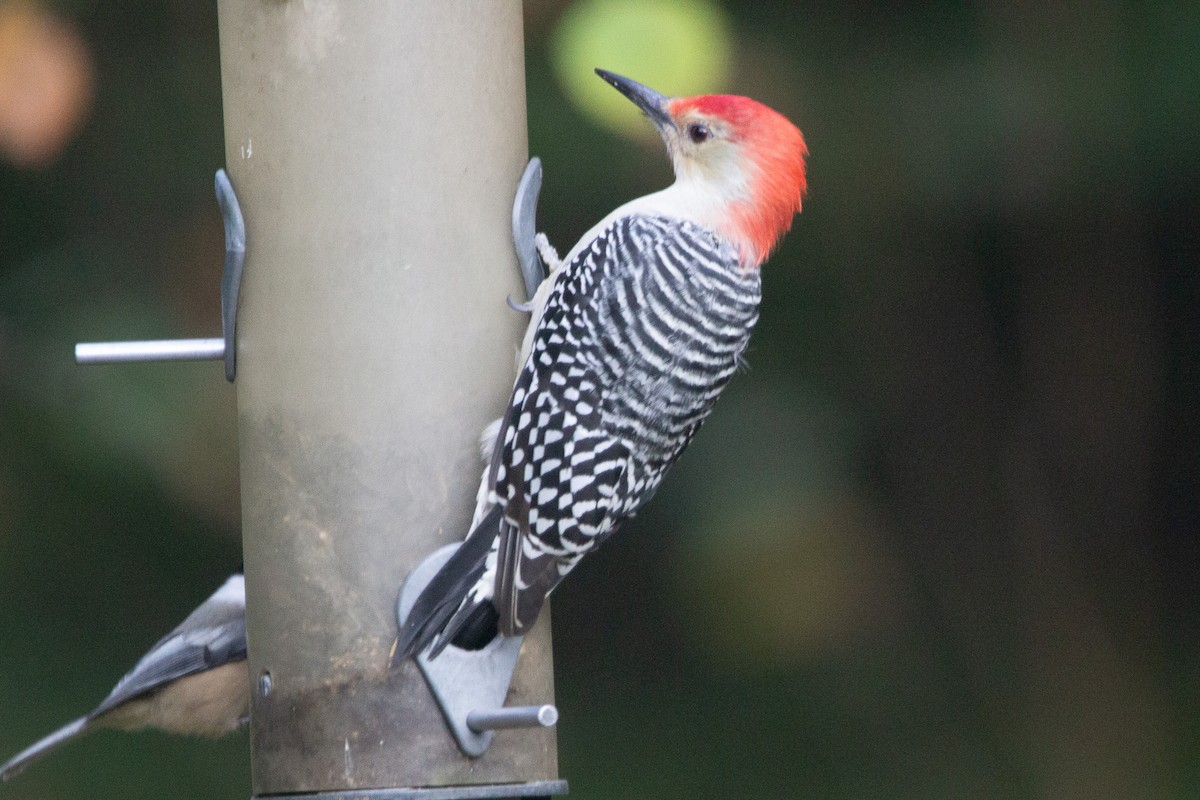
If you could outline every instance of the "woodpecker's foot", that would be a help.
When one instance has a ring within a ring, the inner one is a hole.
[[[556,249],[550,243],[545,233],[537,233],[534,240],[537,251],[542,261],[545,265],[549,273],[554,273],[563,265]]]
[[[508,295],[506,298],[506,302],[510,309],[524,313],[532,313],[533,307],[532,302],[520,303],[514,300],[512,296]]]

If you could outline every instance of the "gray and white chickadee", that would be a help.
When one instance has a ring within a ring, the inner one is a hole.
[[[178,734],[218,737],[244,725],[248,719],[249,703],[244,575],[236,573],[170,633],[153,646],[119,682],[105,700],[90,713],[70,723],[28,747],[0,767],[0,779],[8,781],[37,758],[96,727],[130,730],[152,727]]]

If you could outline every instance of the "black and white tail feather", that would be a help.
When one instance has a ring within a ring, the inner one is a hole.
[[[417,598],[401,630],[392,661],[396,667],[403,659],[432,645],[431,656],[435,656],[473,620],[477,621],[470,631],[475,636],[465,636],[459,644],[469,647],[477,642],[480,647],[495,636],[494,610],[489,614],[487,600],[466,601],[468,594],[484,574],[487,560],[497,536],[501,516],[499,507],[494,507],[473,530]],[[493,619],[491,625],[486,624],[489,616]]]

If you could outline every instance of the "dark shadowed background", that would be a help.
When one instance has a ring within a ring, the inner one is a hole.
[[[562,251],[613,206],[669,182],[669,166],[652,133],[589,70],[607,66],[673,95],[716,90],[751,95],[782,110],[807,133],[811,194],[792,232],[764,270],[765,301],[749,362],[651,507],[567,582],[554,599],[561,767],[575,798],[1188,798],[1200,795],[1200,598],[1196,591],[1200,524],[1200,4],[880,4],[833,10],[787,0],[530,0],[526,4],[530,148],[546,162],[541,223]],[[218,364],[85,368],[71,364],[75,340],[216,335],[222,235],[210,181],[224,159],[215,5],[187,0],[0,3],[0,757],[92,707],[147,648],[240,563],[235,397]],[[13,798],[246,798],[250,793],[246,736],[214,742],[100,732],[41,763],[0,791]]]

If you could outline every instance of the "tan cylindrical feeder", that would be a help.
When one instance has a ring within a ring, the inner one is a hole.
[[[505,306],[506,295],[523,295],[509,227],[512,196],[527,156],[521,3],[466,0],[219,0],[227,168],[245,215],[247,254],[238,321],[237,384],[252,706],[251,738],[255,795],[301,794],[390,797],[435,796],[411,787],[475,787],[438,798],[561,794],[553,728],[498,731],[486,752],[473,758],[460,751],[414,662],[390,672],[387,657],[396,632],[395,602],[402,579],[431,552],[466,535],[481,467],[476,439],[484,424],[501,413],[513,378],[513,354],[526,319]],[[553,699],[548,614],[524,642],[506,705],[541,705]]]

